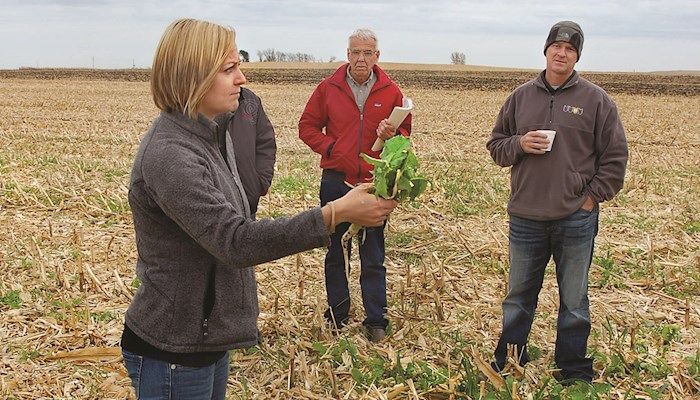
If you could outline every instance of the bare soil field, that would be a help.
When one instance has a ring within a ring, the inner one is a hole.
[[[257,267],[263,341],[255,348],[233,351],[228,396],[232,399],[700,399],[700,77],[692,75],[583,74],[609,91],[619,106],[631,151],[625,187],[613,201],[604,203],[589,284],[593,327],[588,347],[598,373],[593,386],[563,387],[552,378],[558,298],[553,264],[548,267],[530,340],[531,363],[502,382],[487,379],[479,368],[489,360],[500,331],[501,306],[508,269],[507,204],[509,189],[508,170],[495,166],[484,147],[499,108],[511,89],[535,75],[535,71],[419,71],[389,70],[416,105],[412,139],[423,172],[434,185],[419,201],[402,204],[392,216],[386,234],[390,331],[387,340],[375,346],[364,338],[361,323],[363,313],[359,285],[359,260],[352,259],[351,288],[354,315],[350,325],[336,335],[322,323],[325,304],[322,249],[311,251]],[[134,398],[118,351],[124,312],[138,283],[134,271],[136,255],[132,222],[127,197],[130,170],[135,150],[157,111],[150,98],[147,71],[37,70],[0,71],[0,399],[115,399]],[[297,120],[315,85],[330,69],[246,69],[250,88],[260,95],[277,132],[278,159],[271,192],[261,200],[259,218],[282,218],[318,204],[319,160],[297,137]]]
[[[386,69],[393,79],[402,86],[429,89],[483,90],[512,90],[530,79],[539,71],[498,68],[443,65],[389,64]],[[581,72],[583,76],[600,86],[610,93],[618,93],[652,95],[675,95],[700,96],[700,74],[686,74],[616,73]],[[337,65],[329,63],[253,63],[244,65],[244,71],[249,81],[261,84],[316,84],[335,70]],[[38,69],[26,68],[17,70],[0,70],[0,78],[57,79],[82,79],[130,81],[148,81],[150,77],[150,69],[105,70],[93,69]],[[409,68],[416,65],[416,69]]]

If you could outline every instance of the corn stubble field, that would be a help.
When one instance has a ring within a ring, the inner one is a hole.
[[[513,370],[504,383],[483,375],[478,367],[489,360],[500,330],[500,302],[506,291],[508,242],[506,206],[509,190],[508,170],[495,166],[484,147],[500,105],[514,87],[532,76],[534,72],[391,71],[416,105],[412,138],[424,172],[434,185],[418,202],[404,204],[393,214],[386,234],[390,331],[387,341],[374,346],[363,337],[358,259],[353,259],[352,285],[354,316],[351,325],[335,336],[322,323],[325,298],[321,249],[257,267],[261,313],[259,325],[265,340],[256,348],[232,351],[229,398],[448,399],[595,399],[684,399],[700,397],[700,123],[700,76],[583,74],[610,91],[620,109],[631,149],[625,186],[615,200],[604,204],[590,281],[593,328],[588,348],[599,374],[592,387],[562,387],[551,377],[558,298],[552,265],[548,268],[530,341],[530,352],[536,359],[522,371]],[[133,397],[118,349],[124,314],[136,285],[134,233],[127,198],[130,167],[140,139],[157,113],[151,101],[147,78],[123,79],[123,72],[73,73],[41,70],[0,73],[0,397],[12,399],[120,399]],[[330,71],[248,70],[249,86],[260,95],[277,132],[278,160],[272,190],[261,202],[260,217],[282,217],[318,205],[319,160],[297,137],[297,120],[318,79]]]

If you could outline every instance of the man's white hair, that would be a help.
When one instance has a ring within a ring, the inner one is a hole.
[[[360,28],[362,29],[357,29],[349,36],[348,41],[352,40],[354,38],[362,40],[371,40],[375,42],[375,47],[379,48],[378,47],[378,41],[377,36],[372,30],[365,28]]]

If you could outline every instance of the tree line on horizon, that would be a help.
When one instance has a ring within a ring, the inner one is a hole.
[[[311,54],[299,52],[284,52],[271,48],[263,50],[257,50],[258,62],[323,62],[322,58],[317,58]],[[250,54],[244,50],[240,50],[239,52],[242,62],[250,62]],[[328,62],[333,62],[337,59],[334,57],[330,57]]]
[[[311,54],[298,52],[285,52],[279,51],[273,48],[269,48],[264,50],[257,50],[258,62],[323,62],[322,58],[317,58]],[[456,51],[451,53],[450,58],[452,64],[459,65],[465,65],[466,61],[466,57],[465,53]],[[250,62],[250,54],[245,50],[240,50],[239,54],[242,62]],[[331,56],[327,62],[334,62],[337,60],[335,56]]]

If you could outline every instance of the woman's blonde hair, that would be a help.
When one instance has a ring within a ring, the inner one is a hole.
[[[181,19],[173,22],[166,29],[160,41],[154,57],[151,80],[151,89],[155,105],[163,111],[182,113],[196,120],[200,103],[212,84],[216,74],[235,45],[235,33],[233,29],[209,22],[192,19]]]

